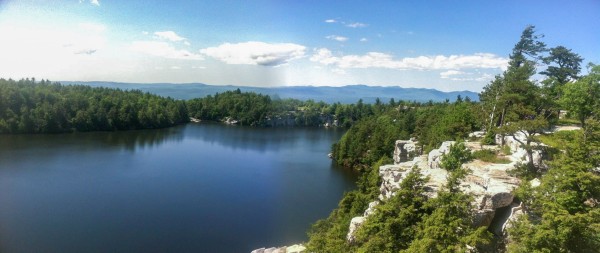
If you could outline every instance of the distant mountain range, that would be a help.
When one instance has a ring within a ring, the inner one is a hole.
[[[386,103],[393,97],[396,101],[403,100],[425,102],[430,100],[435,101],[443,101],[447,99],[454,101],[459,94],[462,98],[469,97],[471,100],[478,101],[478,93],[467,91],[463,91],[443,92],[435,89],[415,88],[404,88],[397,86],[381,87],[383,86],[351,85],[338,87],[322,86],[300,86],[278,87],[259,87],[237,86],[229,85],[225,86],[196,83],[177,84],[173,83],[151,83],[153,84],[137,83],[101,82],[95,81],[89,82],[67,81],[61,81],[62,84],[77,84],[88,85],[94,87],[102,87],[117,88],[127,90],[132,89],[136,89],[155,94],[184,100],[212,95],[230,90],[234,90],[239,88],[242,92],[254,92],[269,95],[273,98],[291,98],[303,100],[312,99],[316,101],[323,101],[329,103],[339,102],[344,103],[356,103],[360,98],[366,103],[374,103],[377,98]]]

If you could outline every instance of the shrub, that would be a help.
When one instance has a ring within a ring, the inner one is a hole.
[[[476,159],[486,162],[506,164],[512,162],[508,159],[503,157],[498,157],[498,156],[497,152],[490,150],[485,149],[483,150],[475,151],[473,154],[473,158]]]

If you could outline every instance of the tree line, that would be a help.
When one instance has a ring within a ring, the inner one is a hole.
[[[169,127],[189,121],[187,110],[185,102],[146,93],[136,90],[128,91],[106,88],[93,88],[88,86],[74,85],[63,85],[45,80],[38,82],[34,79],[24,79],[17,81],[9,79],[0,79],[0,133],[53,133],[83,131],[106,131]]]
[[[203,120],[220,121],[228,117],[237,120],[241,125],[258,126],[278,126],[277,120],[288,120],[285,125],[290,126],[321,126],[327,123],[332,123],[335,121],[337,126],[344,127],[349,127],[358,119],[372,115],[381,104],[372,105],[363,103],[361,99],[355,104],[343,104],[339,103],[328,104],[322,101],[318,102],[311,100],[303,101],[295,99],[273,99],[267,95],[258,94],[253,92],[241,92],[239,88],[235,90],[219,93],[202,98],[190,99],[187,103],[190,116]]]

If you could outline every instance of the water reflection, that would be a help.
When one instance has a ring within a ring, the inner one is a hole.
[[[314,144],[326,139],[332,141],[337,141],[343,134],[345,130],[341,129],[327,129],[310,127],[306,128],[289,128],[270,128],[256,127],[234,126],[225,125],[217,123],[202,123],[200,124],[188,124],[186,127],[186,137],[198,139],[202,141],[223,146],[234,149],[249,149],[263,153],[267,150],[296,146],[298,142]],[[228,135],[228,138],[222,138],[223,134]]]
[[[183,130],[185,126],[172,127],[174,128],[151,130],[136,130],[130,131],[108,132],[73,133],[69,134],[38,134],[8,135],[0,135],[0,158],[6,156],[12,152],[18,152],[24,150],[31,151],[32,147],[49,151],[41,153],[51,153],[62,152],[65,148],[77,150],[81,151],[103,149],[109,149],[126,150],[134,152],[138,149],[151,148],[162,144],[167,141],[179,142],[183,140]]]

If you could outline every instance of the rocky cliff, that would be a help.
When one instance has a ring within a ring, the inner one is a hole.
[[[474,197],[472,207],[475,214],[474,220],[475,226],[488,226],[491,231],[499,235],[503,233],[508,221],[513,219],[521,213],[519,203],[515,202],[513,191],[520,184],[520,180],[513,176],[509,175],[508,171],[514,169],[517,165],[527,163],[528,159],[526,152],[519,144],[518,140],[523,141],[524,135],[517,135],[513,136],[497,136],[497,143],[503,143],[509,147],[511,154],[504,156],[511,162],[504,164],[493,163],[476,160],[463,164],[463,168],[467,169],[471,172],[461,183],[461,189]],[[429,181],[425,184],[428,197],[436,197],[439,189],[446,184],[448,172],[440,167],[440,163],[442,156],[449,152],[449,147],[456,142],[450,141],[442,143],[440,147],[431,151],[427,154],[422,154],[417,143],[413,140],[400,140],[396,142],[394,154],[394,164],[384,165],[379,168],[379,174],[381,181],[379,198],[370,203],[368,208],[361,216],[353,218],[350,223],[347,239],[351,243],[354,239],[354,233],[368,217],[372,213],[376,211],[375,206],[393,196],[399,188],[402,181],[410,171],[413,166],[419,166],[424,177],[429,177]],[[465,142],[465,146],[473,152],[484,149],[498,150],[502,147],[495,145],[483,145],[478,142]],[[533,163],[543,167],[542,151],[534,150]]]

